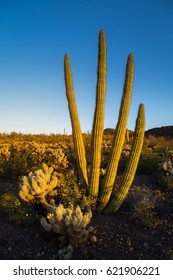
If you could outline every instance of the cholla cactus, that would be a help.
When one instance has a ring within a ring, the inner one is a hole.
[[[167,176],[169,175],[173,175],[173,161],[171,160],[169,160],[164,162],[160,164],[159,163],[159,168],[164,171]]]
[[[49,232],[52,231],[60,235],[62,235],[74,240],[75,241],[79,241],[81,237],[82,238],[87,237],[89,233],[90,232],[86,230],[86,227],[90,222],[92,215],[92,214],[91,210],[83,214],[80,207],[78,205],[75,209],[72,205],[70,207],[66,208],[61,204],[58,205],[60,206],[53,206],[51,213],[48,213],[47,218],[42,217],[41,220],[41,224],[45,230]]]
[[[47,161],[52,163],[52,166],[56,169],[62,167],[62,168],[66,168],[68,167],[68,163],[67,158],[63,151],[61,150],[63,149],[57,148],[59,149],[55,148],[49,147],[51,148],[48,148],[45,152],[45,160],[47,160]]]
[[[45,202],[45,198],[47,195],[52,196],[53,196],[58,192],[54,189],[57,187],[58,179],[56,173],[54,172],[52,167],[49,167],[45,164],[43,164],[43,168],[33,172],[30,172],[28,177],[26,176],[23,177],[23,180],[20,192],[19,191],[19,196],[25,201],[30,202],[28,201],[36,200],[44,203]]]

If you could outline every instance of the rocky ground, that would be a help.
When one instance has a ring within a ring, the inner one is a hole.
[[[148,176],[137,175],[132,186],[128,197],[118,212],[112,216],[107,216],[94,214],[91,223],[95,229],[97,240],[93,243],[89,241],[84,244],[75,246],[73,255],[73,259],[93,259],[102,260],[115,259],[119,260],[142,259],[148,260],[157,259],[165,260],[169,259],[173,259],[173,198],[172,193],[162,189],[155,178]],[[55,236],[45,232],[41,226],[38,219],[29,216],[32,214],[25,214],[26,218],[22,220],[17,217],[2,205],[2,198],[5,193],[15,194],[18,189],[18,183],[14,183],[2,180],[0,182],[0,211],[0,259],[2,260],[55,259],[58,251],[58,243]]]

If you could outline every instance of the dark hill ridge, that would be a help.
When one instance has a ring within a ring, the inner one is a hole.
[[[115,129],[113,128],[107,128],[105,129],[104,130],[104,135],[114,135],[114,133]],[[130,138],[132,134],[133,136],[133,131],[129,130],[128,130]]]
[[[167,139],[173,139],[173,126],[163,126],[161,127],[153,128],[146,131],[145,132],[145,137],[147,137],[147,138],[151,135],[157,137],[163,137]],[[107,128],[104,130],[104,134],[107,135],[113,135],[115,130],[116,129],[111,128]],[[129,136],[131,137],[133,135],[133,131],[129,130]]]
[[[167,139],[173,139],[173,126],[163,126],[161,127],[155,128],[147,130],[145,133],[145,137],[147,137],[147,138],[151,135],[157,137],[163,137]]]

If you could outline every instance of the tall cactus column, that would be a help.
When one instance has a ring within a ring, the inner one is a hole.
[[[98,61],[97,78],[96,101],[96,105],[95,109],[93,126],[92,131],[92,142],[91,149],[92,153],[91,168],[91,177],[89,187],[90,194],[93,204],[95,204],[97,200],[98,195],[99,183],[100,173],[101,151],[102,145],[102,141],[104,126],[104,106],[105,102],[106,86],[106,46],[105,35],[103,30],[101,30],[99,34],[99,46]]]
[[[106,206],[109,201],[111,195],[114,182],[116,177],[118,166],[119,161],[121,154],[123,145],[125,138],[128,115],[131,101],[132,91],[134,72],[134,62],[133,55],[129,54],[126,67],[126,72],[123,93],[119,115],[118,122],[116,127],[115,132],[111,154],[111,155],[106,172],[105,177],[99,198],[97,210],[99,211],[97,212],[102,212],[103,210]]]
[[[77,157],[77,162],[79,177],[85,187],[89,186],[88,185],[87,168],[86,156],[85,153],[85,149],[82,135],[78,116],[77,108],[75,100],[75,96],[72,81],[72,76],[71,71],[69,58],[67,54],[65,54],[64,59],[64,70],[65,76],[66,94],[68,101],[69,110],[70,114],[72,127],[75,150]]]
[[[130,153],[129,158],[123,177],[122,181],[119,188],[118,189],[115,194],[115,195],[110,201],[104,211],[105,214],[112,214],[117,211],[126,197],[133,180],[137,167],[142,148],[143,144],[144,135],[145,127],[145,120],[144,105],[140,104],[138,112],[138,116],[136,122],[134,137],[131,150]]]
[[[71,119],[74,143],[78,166],[79,177],[82,181],[83,185],[87,187],[91,199],[93,208],[97,205],[97,211],[106,213],[107,214],[111,214],[117,211],[121,205],[127,194],[134,177],[142,147],[144,135],[145,118],[144,113],[144,106],[142,103],[139,107],[138,115],[135,129],[135,133],[129,158],[122,182],[115,195],[111,200],[112,191],[117,172],[119,160],[120,158],[126,133],[128,116],[131,101],[134,72],[134,62],[133,55],[129,54],[127,62],[124,86],[118,120],[113,141],[112,149],[105,175],[103,185],[99,187],[102,140],[104,125],[104,109],[106,86],[106,48],[105,35],[102,29],[99,34],[99,53],[98,58],[97,81],[96,102],[92,132],[92,143],[91,147],[92,151],[91,170],[88,184],[87,171],[87,167],[84,144],[80,127],[72,82],[72,77],[68,55],[66,53],[64,60],[65,74],[66,92]]]

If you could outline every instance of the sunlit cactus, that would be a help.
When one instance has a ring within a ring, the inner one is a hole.
[[[75,150],[77,157],[77,163],[78,167],[79,179],[81,180],[85,187],[87,187],[88,183],[87,168],[85,149],[82,134],[78,117],[77,107],[76,105],[74,91],[72,81],[72,75],[70,66],[70,62],[69,58],[67,54],[65,54],[64,59],[64,70],[65,78],[66,90],[66,94],[68,101],[69,110],[71,119],[72,129],[74,142]]]
[[[105,35],[103,30],[101,30],[99,34],[99,50],[98,59],[97,80],[96,101],[96,105],[95,109],[93,126],[92,131],[92,139],[91,154],[92,158],[91,165],[91,177],[89,185],[89,192],[94,204],[97,200],[98,193],[99,187],[100,167],[101,159],[101,155],[102,141],[104,126],[104,106],[105,102],[106,86],[106,46]]]
[[[112,203],[110,200],[118,169],[118,165],[124,144],[127,131],[127,123],[131,100],[134,74],[134,61],[133,54],[129,54],[127,62],[124,86],[118,120],[116,127],[109,161],[106,169],[102,186],[100,186],[101,150],[104,125],[104,107],[106,87],[106,44],[104,31],[102,29],[99,34],[99,44],[98,67],[98,77],[96,97],[96,102],[92,133],[92,137],[91,150],[92,154],[91,167],[91,174],[89,174],[89,182],[88,186],[93,208],[97,207],[97,212],[113,213],[119,208],[127,193],[134,177],[140,154],[143,142],[145,121],[144,110],[144,106],[140,105],[136,126],[136,131],[133,139],[133,143],[130,156],[120,189],[121,191],[116,195],[121,196],[121,199],[114,199]],[[66,54],[65,59],[67,61],[68,67],[65,64],[65,72],[70,72],[68,79],[67,78],[67,74],[65,74],[66,88],[67,93],[71,92],[72,98],[70,99],[68,94],[67,95],[73,131],[73,135],[76,148],[77,162],[83,162],[84,167],[83,170],[84,175],[86,172],[86,160],[83,143],[76,106],[74,99],[74,92],[72,86],[72,81],[71,70],[66,71],[69,67],[69,59]],[[80,132],[76,134],[75,125]],[[81,154],[77,151],[81,149]],[[66,82],[69,78],[70,83]],[[74,105],[74,111],[72,109]]]
[[[133,143],[132,141],[132,146],[127,164],[122,180],[121,184],[120,185],[115,193],[115,195],[110,201],[104,211],[105,214],[112,214],[117,211],[126,197],[133,180],[137,167],[142,148],[143,144],[144,135],[145,129],[145,122],[144,105],[140,104],[138,112],[138,117],[137,117],[135,129]]]
[[[113,185],[116,177],[118,166],[118,165],[122,150],[125,139],[127,122],[131,99],[132,93],[132,89],[134,73],[134,62],[133,55],[129,53],[126,69],[126,73],[124,86],[123,97],[122,95],[121,105],[119,113],[119,116],[114,136],[112,149],[109,162],[107,167],[103,185],[102,191],[100,195],[98,210],[101,212],[105,207],[109,201],[112,191]]]
[[[72,205],[67,208],[66,208],[61,204],[57,205],[59,206],[53,206],[50,213],[48,213],[46,218],[42,217],[41,220],[41,224],[46,231],[52,231],[57,234],[60,235],[65,236],[70,239],[73,239],[74,241],[78,241],[83,237],[88,235],[90,233],[86,230],[86,226],[90,223],[92,215],[92,214],[91,210],[87,211],[88,212],[83,213],[80,207],[78,205],[76,208]]]
[[[54,196],[57,194],[57,190],[55,188],[57,187],[58,179],[58,178],[52,167],[49,167],[45,164],[43,164],[43,168],[33,172],[29,172],[29,176],[23,176],[22,180],[21,189],[19,193],[19,194],[21,198],[22,199],[27,202],[32,201],[37,201],[43,203],[45,202],[45,197],[49,195],[50,196]]]

